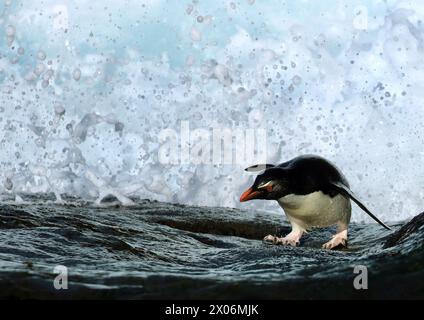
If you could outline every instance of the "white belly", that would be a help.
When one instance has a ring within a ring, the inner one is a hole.
[[[284,210],[289,220],[299,226],[303,229],[307,230],[314,227],[326,227],[337,223],[348,224],[350,220],[351,210],[350,200],[342,195],[338,195],[333,198],[319,191],[306,195],[297,195],[291,194],[281,198],[278,201],[280,205]]]

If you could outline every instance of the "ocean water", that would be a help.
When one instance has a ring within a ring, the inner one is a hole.
[[[398,221],[411,217],[422,210],[424,113],[422,103],[423,93],[423,32],[424,4],[420,1],[260,1],[250,0],[228,1],[165,1],[161,0],[131,1],[46,0],[40,1],[2,0],[0,4],[0,193],[21,203],[24,194],[53,193],[56,201],[62,202],[65,194],[98,203],[111,193],[124,205],[132,204],[131,196],[192,205],[241,207],[238,197],[254,178],[242,170],[253,161],[212,161],[210,153],[200,160],[179,157],[184,144],[182,126],[189,125],[190,130],[212,135],[213,129],[246,132],[245,148],[256,149],[256,156],[277,164],[300,154],[315,153],[332,160],[346,174],[354,192],[384,221]],[[162,160],[163,135],[170,131],[178,135],[171,142],[173,164]],[[281,213],[275,204],[261,201],[243,204],[243,208],[266,210],[270,213]],[[370,221],[359,209],[354,208],[353,221]],[[231,156],[237,153],[237,140],[230,136],[233,145],[227,147]],[[192,135],[190,143],[195,145],[196,135]],[[246,133],[252,129],[254,137]]]

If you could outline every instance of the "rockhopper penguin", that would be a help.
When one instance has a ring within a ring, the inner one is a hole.
[[[340,171],[332,163],[321,157],[313,155],[303,155],[279,165],[265,164],[251,166],[245,170],[251,172],[265,170],[262,174],[258,175],[253,185],[241,195],[240,200],[242,202],[254,199],[277,200],[284,211],[292,227],[292,231],[286,236],[281,238],[270,235],[266,236],[263,240],[279,244],[297,246],[303,233],[315,227],[325,227],[333,225],[338,225],[337,233],[326,243],[322,247],[326,249],[332,249],[342,246],[347,246],[347,231],[351,215],[351,205],[350,200],[352,200],[363,210],[386,229],[391,229],[374,216],[356,197],[352,192],[346,179]]]

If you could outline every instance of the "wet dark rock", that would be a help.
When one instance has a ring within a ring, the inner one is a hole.
[[[424,298],[424,242],[423,213],[406,224],[400,223],[390,232],[375,224],[350,224],[349,248],[336,251],[321,250],[321,245],[331,238],[335,228],[314,230],[302,238],[300,247],[292,248],[265,243],[261,240],[266,234],[285,235],[290,229],[282,215],[224,208],[204,208],[137,199],[135,207],[97,207],[77,199],[67,199],[68,205],[56,205],[53,197],[45,198],[34,196],[23,199],[31,203],[22,205],[0,204],[0,298],[75,299],[85,298],[104,299],[156,299],[160,298],[179,299],[329,299]],[[56,265],[65,265],[69,271],[69,290],[56,290],[53,286]],[[368,267],[369,286],[368,290],[355,290],[353,267],[361,265]]]
[[[24,228],[41,226],[33,218],[31,214],[23,210],[18,209],[10,206],[0,205],[0,217],[1,215],[0,224],[0,229],[12,228],[10,229],[17,228]]]
[[[189,220],[185,219],[166,218],[168,219],[161,218],[163,219],[154,219],[155,222],[164,225],[177,229],[199,233],[204,233],[228,236],[236,236],[251,239],[262,239],[265,235],[272,234],[277,234],[279,235],[284,234],[290,231],[290,226],[281,227],[282,221],[279,225],[270,221],[244,220],[246,221],[226,221],[215,219],[203,219],[193,218]]]
[[[423,227],[424,223],[424,212],[416,216],[398,230],[389,236],[384,245],[384,248],[389,248],[399,244],[410,236],[414,233],[416,233],[419,229]]]

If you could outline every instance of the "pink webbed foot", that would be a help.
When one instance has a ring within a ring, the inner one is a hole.
[[[342,247],[347,247],[347,230],[344,230],[340,231],[333,236],[331,240],[322,245],[322,248],[325,249],[330,249],[330,250]]]
[[[277,245],[287,245],[295,247],[299,245],[300,239],[302,235],[302,232],[296,231],[291,231],[287,236],[283,237],[278,237],[270,235],[266,236],[263,240],[267,242],[270,242]]]

